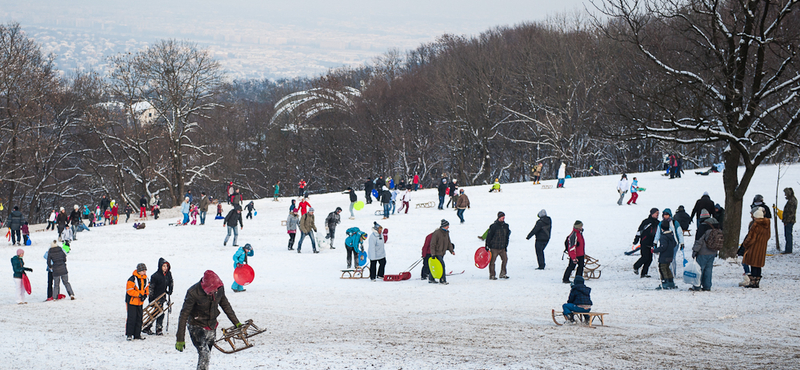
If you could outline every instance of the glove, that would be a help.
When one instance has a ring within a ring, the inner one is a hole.
[[[185,347],[185,342],[176,342],[175,348],[180,352],[182,352]]]
[[[243,265],[241,263],[237,263],[236,266],[237,268]]]
[[[683,251],[684,249],[684,245],[682,242],[680,245],[680,250]]]
[[[694,251],[692,253],[692,258],[695,259],[696,259],[697,255],[698,257],[698,252]]]
[[[451,243],[453,251],[455,248],[455,244]]]
[[[239,323],[236,324],[235,327],[238,328],[242,326],[243,326],[243,324],[239,322]]]
[[[139,299],[143,302],[147,296],[143,294],[141,294],[140,296],[139,294]]]
[[[491,249],[487,246],[486,245],[485,249],[488,253],[490,250]]]
[[[33,269],[31,268],[27,268],[27,267],[23,269],[26,271],[33,272]]]

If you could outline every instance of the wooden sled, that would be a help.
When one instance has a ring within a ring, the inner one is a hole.
[[[599,264],[599,260],[588,255],[584,255],[584,268],[583,275],[584,279],[600,279],[602,271],[600,269],[601,265]]]
[[[553,187],[553,185],[542,185],[541,188],[544,189],[552,189]]]
[[[382,216],[384,213],[382,209],[381,210],[377,210],[373,213],[378,216]]]
[[[281,220],[281,226],[285,226],[287,225],[287,221],[285,220]]]
[[[354,279],[369,278],[369,272],[368,274],[369,268],[365,266],[353,269],[345,269],[341,270],[342,272],[341,279]],[[365,273],[366,270],[366,275]]]
[[[578,316],[578,320],[575,321],[575,323],[591,328],[596,328],[593,324],[594,319],[599,317],[601,326],[605,326],[604,323],[604,316],[609,313],[595,312],[588,312],[586,313],[573,313],[573,315]],[[561,311],[558,316],[555,309],[552,309],[552,318],[555,324],[559,326],[563,325],[569,320],[565,317]]]
[[[143,330],[148,330],[155,322],[155,320],[169,310],[174,303],[169,300],[164,300],[163,305],[159,305],[159,301],[167,294],[163,293],[158,297],[150,302],[148,306],[144,308],[143,313],[143,321],[142,326]]]
[[[429,201],[431,202],[422,203],[418,203],[416,204],[416,208],[430,208],[434,207],[436,203],[433,201]]]
[[[688,230],[683,230],[683,236],[692,236],[691,231],[687,229]]]
[[[262,329],[257,326],[249,319],[243,323],[243,325],[238,328],[234,326],[222,329],[223,336],[214,342],[214,347],[226,354],[234,353],[245,349],[253,347],[253,345],[248,339],[254,336],[262,333],[266,331],[266,329]],[[227,348],[226,342],[231,348],[231,350],[222,349],[221,345]]]

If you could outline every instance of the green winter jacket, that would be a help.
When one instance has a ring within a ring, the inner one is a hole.
[[[32,269],[30,268],[25,268],[23,259],[21,258],[18,255],[13,257],[12,256],[11,260],[13,271],[13,277],[16,278],[21,278],[25,271],[32,271]]]

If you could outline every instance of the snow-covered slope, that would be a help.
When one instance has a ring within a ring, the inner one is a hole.
[[[742,272],[740,265],[717,260],[712,291],[694,293],[678,278],[679,291],[655,291],[658,281],[655,263],[647,280],[634,275],[631,266],[637,258],[623,255],[629,249],[638,225],[652,207],[676,209],[680,204],[690,209],[705,190],[715,202],[724,203],[721,175],[697,176],[688,171],[682,179],[669,180],[658,173],[633,174],[644,189],[636,206],[617,206],[616,176],[569,179],[564,189],[547,189],[527,183],[503,184],[503,193],[488,193],[489,186],[465,187],[472,204],[461,225],[452,209],[414,208],[413,204],[437,200],[435,188],[415,192],[410,212],[383,220],[374,214],[379,204],[368,205],[349,221],[347,194],[312,195],[320,237],[324,235],[323,218],[337,206],[343,207],[342,224],[337,228],[336,249],[324,249],[313,255],[307,239],[301,254],[287,250],[287,232],[281,224],[288,212],[289,198],[255,200],[258,216],[245,222],[238,244],[252,243],[256,253],[249,261],[257,276],[245,293],[231,294],[233,246],[222,247],[226,229],[211,214],[206,226],[168,226],[177,216],[148,221],[145,230],[134,230],[130,223],[103,227],[80,233],[67,260],[76,301],[45,302],[46,276],[43,255],[56,232],[33,232],[34,245],[24,248],[34,290],[27,305],[16,305],[10,263],[0,264],[0,333],[4,339],[0,357],[4,368],[22,369],[85,368],[99,369],[144,368],[194,369],[197,354],[191,345],[181,354],[174,349],[178,313],[186,290],[208,269],[216,271],[226,283],[226,291],[240,320],[251,319],[269,331],[252,339],[256,347],[234,354],[212,353],[212,367],[228,369],[401,369],[664,368],[790,368],[797,365],[799,323],[793,310],[799,299],[797,280],[798,255],[768,255],[760,290],[738,288]],[[438,227],[441,219],[448,219],[457,255],[445,257],[447,269],[467,273],[450,277],[447,287],[419,280],[419,266],[410,281],[392,282],[339,279],[341,269],[345,267],[344,230],[355,225],[366,231],[375,220],[390,230],[387,246],[387,274],[400,273],[419,258],[424,237]],[[169,319],[169,334],[141,341],[125,342],[125,283],[138,262],[145,262],[153,273],[160,256],[170,261],[175,282],[175,308]],[[584,222],[587,254],[599,259],[603,270],[600,280],[589,280],[595,312],[608,312],[607,328],[555,327],[549,313],[566,301],[570,286],[560,283],[567,262],[561,259],[563,241],[576,218]],[[512,232],[509,249],[508,280],[489,281],[488,270],[474,268],[473,253],[482,243],[476,238],[493,222],[498,211],[504,211]],[[546,251],[547,269],[537,272],[534,243],[525,239],[542,207],[553,219],[552,239]],[[763,165],[751,185],[745,201],[758,192],[774,203],[777,168]],[[800,165],[789,167],[780,185],[800,188]],[[3,256],[12,257],[16,248],[3,243]],[[221,326],[231,325],[223,314]],[[556,185],[554,179],[541,184]]]

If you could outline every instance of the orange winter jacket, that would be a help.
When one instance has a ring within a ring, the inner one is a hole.
[[[142,295],[147,296],[149,295],[149,287],[146,273],[140,274],[134,270],[131,277],[127,280],[127,290],[126,294],[129,296],[128,303],[132,305],[140,306],[144,304],[144,299],[138,298]]]

